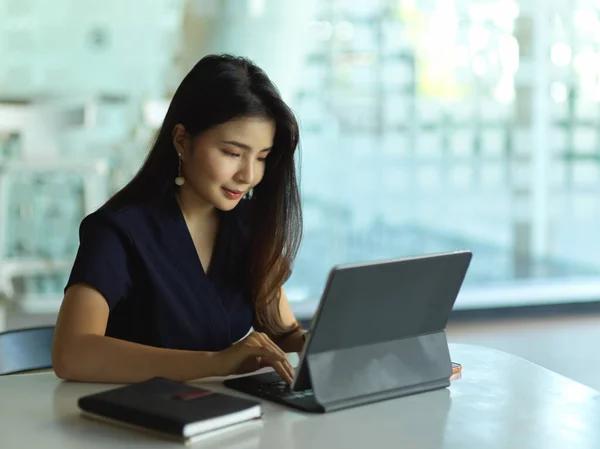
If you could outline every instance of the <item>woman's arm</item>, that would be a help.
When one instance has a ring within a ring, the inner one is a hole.
[[[164,377],[178,381],[186,381],[215,376],[224,376],[243,373],[265,366],[271,366],[289,383],[293,378],[293,370],[284,352],[264,334],[254,332],[224,351],[216,352],[189,351],[158,348],[107,337],[105,333],[109,312],[109,307],[105,298],[97,290],[82,284],[73,284],[67,291],[58,318],[53,342],[52,355],[53,367],[57,376],[65,380],[106,383],[129,383],[141,381],[154,377]]]
[[[273,340],[283,351],[288,353],[295,352],[301,352],[304,345],[304,335],[306,331],[302,329],[295,317],[283,288],[281,288],[280,304],[279,306],[282,323],[287,327],[298,327],[295,331],[282,338],[273,338]]]
[[[99,292],[92,288],[81,284],[70,286],[67,291],[59,313],[53,342],[52,355],[53,366],[57,376],[66,380],[109,383],[127,383],[145,380],[152,377],[160,376],[179,381],[186,381],[205,377],[223,375],[218,353],[163,349],[134,343],[104,336],[108,318],[109,308],[105,299]]]

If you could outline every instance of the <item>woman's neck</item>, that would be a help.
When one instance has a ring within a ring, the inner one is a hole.
[[[176,197],[184,217],[189,226],[193,228],[210,226],[214,222],[218,215],[217,209],[211,204],[207,202],[190,189],[182,187],[177,194]]]

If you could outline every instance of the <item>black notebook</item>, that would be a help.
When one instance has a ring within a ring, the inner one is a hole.
[[[78,406],[86,416],[135,427],[187,443],[220,431],[228,430],[232,427],[261,418],[261,407],[259,402],[213,392],[186,384],[162,378],[154,378],[149,380],[82,397],[78,401]]]

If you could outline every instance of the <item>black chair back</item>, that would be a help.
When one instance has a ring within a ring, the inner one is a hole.
[[[8,332],[0,333],[0,375],[15,374],[42,369],[52,368],[51,354],[52,343],[54,332],[54,326],[48,326],[6,331]]]

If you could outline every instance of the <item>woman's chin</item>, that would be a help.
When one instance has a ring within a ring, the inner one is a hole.
[[[232,200],[227,200],[223,201],[219,201],[214,203],[215,208],[216,208],[224,212],[230,211],[234,209],[239,203],[239,200],[234,201]]]

